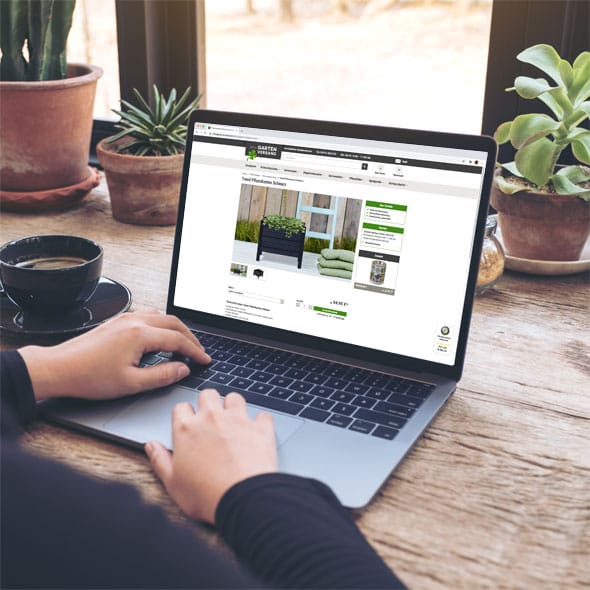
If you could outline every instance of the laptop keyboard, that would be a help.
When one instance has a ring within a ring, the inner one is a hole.
[[[202,368],[195,367],[189,376],[178,383],[197,390],[215,388],[222,395],[232,392],[239,392],[250,404],[365,434],[392,440],[434,389],[434,385],[385,374],[264,346],[247,343],[216,335],[193,331],[212,358],[211,364]],[[162,352],[144,355],[139,366],[154,365],[172,358],[172,353]]]

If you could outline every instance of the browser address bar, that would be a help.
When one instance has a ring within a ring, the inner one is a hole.
[[[328,167],[342,168],[360,170],[361,168],[361,162],[352,161],[341,158],[328,157],[324,156],[312,156],[288,152],[283,152],[282,157],[283,161],[288,161],[325,168]]]

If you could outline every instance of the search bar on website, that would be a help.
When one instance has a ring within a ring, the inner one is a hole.
[[[338,158],[322,156],[311,156],[287,152],[283,152],[282,156],[282,160],[286,161],[293,162],[325,168],[342,168],[360,170],[361,168],[361,162],[347,160],[343,158]]]

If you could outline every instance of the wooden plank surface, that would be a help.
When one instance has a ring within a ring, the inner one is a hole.
[[[588,274],[565,277],[534,277],[513,273],[504,275],[494,290],[476,299],[464,374],[455,395],[369,506],[356,514],[357,522],[372,544],[410,588],[433,589],[465,588],[524,589],[588,588],[590,584],[590,457],[589,449],[590,383]],[[105,248],[104,275],[125,283],[133,293],[133,309],[164,309],[174,229],[124,225],[113,220],[104,186],[100,186],[83,205],[66,212],[37,215],[2,214],[1,241],[42,233],[67,233],[83,235],[98,241]],[[39,422],[25,434],[25,446],[104,479],[115,479],[137,486],[147,500],[161,504],[173,519],[184,519],[152,474],[143,453]],[[18,347],[31,342],[52,343],[53,339],[27,339],[2,333],[2,348]],[[219,542],[213,533],[203,532],[213,544]]]

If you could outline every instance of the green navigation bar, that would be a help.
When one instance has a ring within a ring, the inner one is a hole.
[[[367,223],[363,223],[363,228],[368,229],[386,232],[404,234],[404,228],[389,226]]]
[[[369,207],[387,209],[399,211],[407,211],[407,205],[401,205],[389,203],[380,202],[372,201],[367,201],[365,206]]]
[[[338,316],[345,317],[347,316],[347,312],[332,309],[318,306],[313,306],[313,310],[317,312],[325,313]]]

